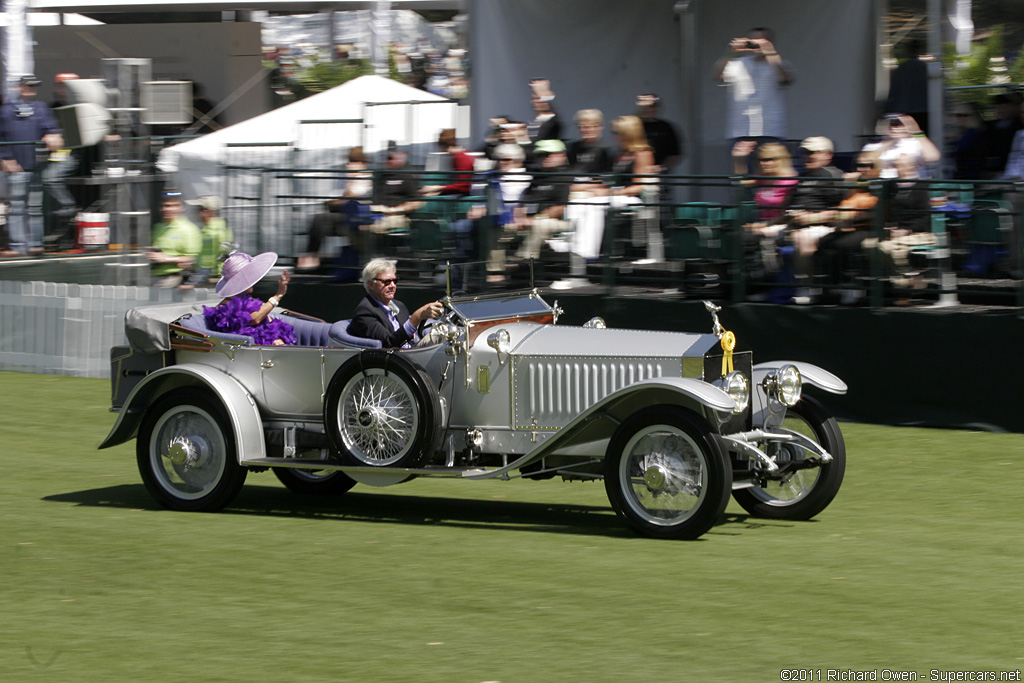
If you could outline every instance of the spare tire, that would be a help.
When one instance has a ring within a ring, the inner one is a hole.
[[[423,466],[433,455],[441,429],[441,412],[437,391],[424,373],[394,351],[366,350],[346,362],[337,370],[328,386],[324,408],[324,424],[333,445],[347,464],[359,466],[413,468]]]

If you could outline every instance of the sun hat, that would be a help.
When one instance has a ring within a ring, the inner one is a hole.
[[[277,261],[278,255],[273,252],[266,252],[253,257],[242,252],[235,252],[227,257],[223,265],[222,271],[223,275],[215,287],[215,292],[219,295],[225,297],[235,296],[248,290],[261,280],[270,270]]]

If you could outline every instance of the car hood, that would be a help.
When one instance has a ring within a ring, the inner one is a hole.
[[[510,332],[513,356],[576,357],[586,356],[615,357],[657,358],[701,357],[720,342],[714,334],[702,334],[622,329],[595,329],[569,326],[516,324],[502,326]]]

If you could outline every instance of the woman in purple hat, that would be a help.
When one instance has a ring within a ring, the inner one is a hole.
[[[290,277],[287,270],[279,276],[277,293],[264,302],[251,296],[253,286],[263,278],[275,264],[278,257],[276,253],[268,252],[253,257],[239,251],[228,256],[223,265],[222,276],[215,288],[216,293],[226,298],[216,307],[202,307],[208,328],[216,331],[253,336],[255,344],[282,345],[296,343],[293,327],[286,322],[268,317],[272,310],[279,305],[281,299],[286,293]]]

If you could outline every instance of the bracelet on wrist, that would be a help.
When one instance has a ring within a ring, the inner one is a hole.
[[[917,133],[913,134],[913,137],[918,138],[922,138],[926,137],[926,134],[922,132]]]
[[[279,306],[280,302],[280,296],[276,295],[274,296],[269,298],[268,301],[273,307],[275,307]]]

